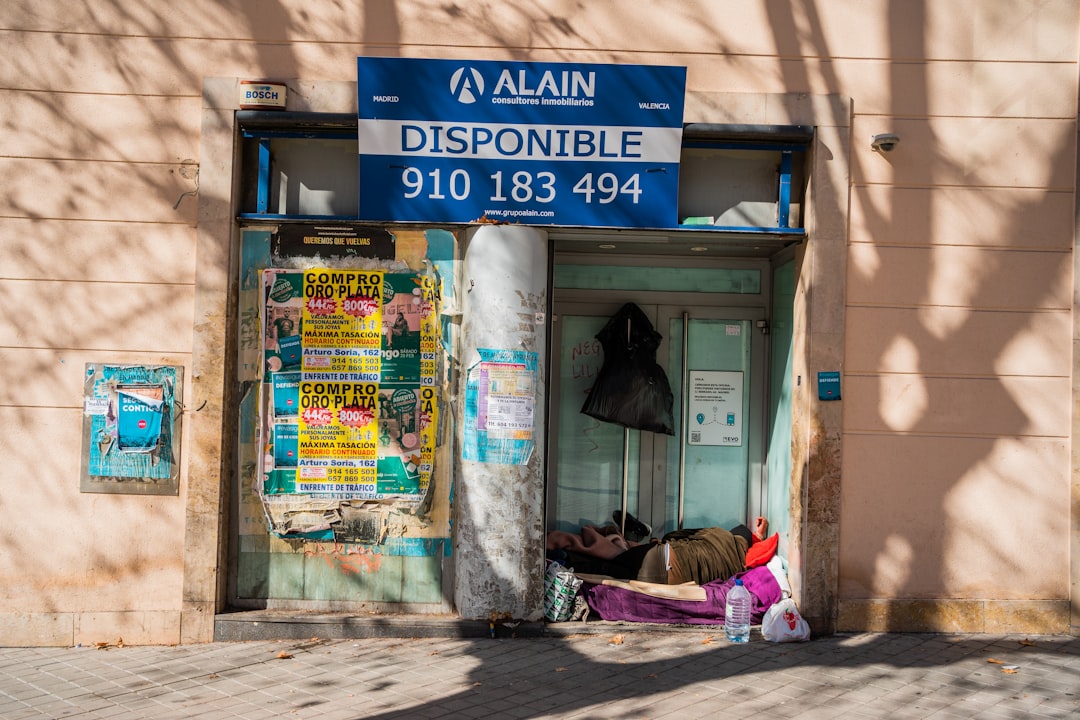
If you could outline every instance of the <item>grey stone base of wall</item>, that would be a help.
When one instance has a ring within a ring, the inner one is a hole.
[[[585,634],[616,634],[629,632],[704,633],[722,637],[723,629],[721,625],[666,625],[643,623],[600,621],[547,623],[543,622],[498,622],[493,625],[483,621],[466,620],[453,616],[420,616],[416,615],[362,616],[329,613],[321,614],[278,611],[239,611],[215,616],[214,640],[218,642],[321,639],[420,638],[517,638]],[[760,628],[754,628],[754,634],[760,637]]]
[[[488,622],[464,620],[451,616],[359,616],[333,613],[317,614],[264,611],[245,611],[216,615],[215,620],[214,641],[241,641],[318,638],[322,639],[443,637],[450,638],[471,638],[492,637],[492,627]],[[537,636],[543,633],[544,623],[523,623],[514,628],[509,628],[502,624],[495,624],[496,637],[508,637],[512,634]]]
[[[839,632],[940,632],[944,633],[1035,634],[1069,634],[1071,606],[1069,600],[971,600],[949,599],[863,599],[840,601],[837,624]]]

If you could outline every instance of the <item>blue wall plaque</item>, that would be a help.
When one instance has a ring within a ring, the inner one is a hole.
[[[818,380],[818,392],[819,400],[828,401],[841,399],[841,392],[840,373],[835,371],[819,372],[817,376]]]

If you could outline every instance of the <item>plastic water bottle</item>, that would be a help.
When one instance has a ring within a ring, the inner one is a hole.
[[[748,643],[750,634],[751,598],[741,579],[737,579],[734,586],[729,591],[726,597],[725,618],[724,628],[727,641],[738,643]]]

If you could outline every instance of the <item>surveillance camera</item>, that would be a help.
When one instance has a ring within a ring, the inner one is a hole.
[[[873,150],[881,152],[890,152],[899,144],[900,140],[898,135],[890,133],[872,135],[871,142],[871,146]]]

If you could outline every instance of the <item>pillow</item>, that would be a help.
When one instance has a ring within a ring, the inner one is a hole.
[[[766,564],[775,554],[777,550],[779,537],[778,533],[774,533],[770,538],[760,541],[754,543],[748,550],[745,557],[745,568],[751,568]]]

